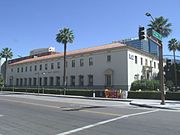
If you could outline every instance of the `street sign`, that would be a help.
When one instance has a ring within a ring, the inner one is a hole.
[[[154,30],[152,30],[152,36],[158,39],[158,40],[162,41],[162,35],[157,32]]]

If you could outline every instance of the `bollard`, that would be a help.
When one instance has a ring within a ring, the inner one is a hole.
[[[93,98],[95,98],[95,90],[93,90]]]

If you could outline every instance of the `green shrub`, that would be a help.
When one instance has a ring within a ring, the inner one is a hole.
[[[139,99],[160,99],[160,92],[156,91],[140,91],[142,92],[129,91],[128,94],[128,98]]]
[[[128,94],[128,98],[137,99],[160,99],[161,97],[161,93],[157,91],[143,91],[139,92],[138,90],[138,92],[134,91],[129,91]],[[166,92],[165,99],[170,100],[180,100],[180,93],[174,92]]]
[[[171,91],[173,91],[173,85],[174,87],[173,81],[169,80],[167,80],[166,83],[167,88]]]
[[[140,89],[143,91],[156,90],[159,88],[159,81],[155,80],[136,80],[138,81],[134,81],[131,85],[131,89],[129,90],[134,91],[136,91]]]
[[[166,95],[166,99],[171,100],[180,100],[180,93],[178,92],[179,93],[175,92],[167,92]]]

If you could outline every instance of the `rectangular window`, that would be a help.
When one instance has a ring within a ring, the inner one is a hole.
[[[135,64],[137,64],[137,56],[135,56]]]
[[[84,86],[84,76],[80,75],[79,78],[79,86]]]
[[[156,62],[154,62],[154,68],[156,68]]]
[[[145,64],[147,67],[148,63],[148,60],[146,58],[145,60]]]
[[[17,72],[19,73],[19,68],[17,68]]]
[[[71,76],[71,86],[75,86],[75,76]]]
[[[45,70],[49,69],[48,68],[48,64],[45,64]]]
[[[30,66],[30,73],[32,70],[32,66]]]
[[[42,78],[40,76],[39,81],[39,86],[42,86]]]
[[[44,86],[47,86],[47,77],[44,77],[44,84],[43,82]]]
[[[60,86],[60,77],[57,76],[56,79],[56,86]]]
[[[29,78],[29,86],[33,85],[32,84],[32,80],[33,79]]]
[[[49,82],[50,86],[53,86],[54,84],[54,78],[52,77],[51,76],[49,81],[51,82]]]
[[[54,63],[51,63],[51,69],[54,69]]]
[[[23,86],[23,80],[24,79],[20,78],[20,86]]]
[[[152,61],[150,61],[150,67],[152,67]]]
[[[34,71],[37,71],[37,65],[34,66]]]
[[[11,68],[11,72],[13,72],[13,68]]]
[[[17,77],[16,82],[16,86],[19,86],[19,79]]]
[[[27,72],[27,65],[25,68],[25,72]]]
[[[143,58],[141,58],[141,65],[143,65]]]
[[[36,83],[37,79],[35,78],[33,78],[33,86],[36,86],[37,85],[37,81]]]
[[[39,69],[41,72],[42,68],[42,64],[40,64]]]
[[[21,72],[23,72],[23,67],[21,67]]]
[[[83,67],[84,65],[84,59],[80,59],[80,67]]]
[[[57,62],[57,69],[60,69],[60,62]]]
[[[92,66],[93,64],[93,58],[91,56],[89,59],[89,66]]]
[[[27,86],[27,78],[24,78],[24,86]]]
[[[72,60],[72,67],[75,67],[75,60]]]
[[[93,75],[88,75],[88,84],[89,86],[93,86]]]
[[[111,55],[107,55],[107,62],[111,62]]]

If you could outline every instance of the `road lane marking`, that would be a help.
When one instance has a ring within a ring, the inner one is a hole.
[[[81,131],[87,129],[101,125],[115,121],[126,118],[130,117],[135,116],[146,114],[147,114],[159,111],[159,109],[155,109],[157,110],[154,110],[143,112],[131,114],[125,115],[118,117],[103,121],[99,122],[89,125],[79,128],[75,129],[65,132],[57,134],[55,135],[67,135]]]
[[[105,113],[107,112],[102,112],[89,110],[79,110],[82,112],[86,112],[91,113],[99,114],[103,115],[101,114],[105,115],[116,116],[122,116],[122,115],[114,113],[107,113],[109,112]]]
[[[13,102],[20,103],[22,103],[32,105],[46,107],[54,108],[58,108],[58,109],[62,107],[56,106],[46,105],[35,103],[26,102],[22,101],[13,100],[5,99],[0,99],[0,100]]]
[[[0,113],[0,117],[4,116],[5,115],[1,115]]]

